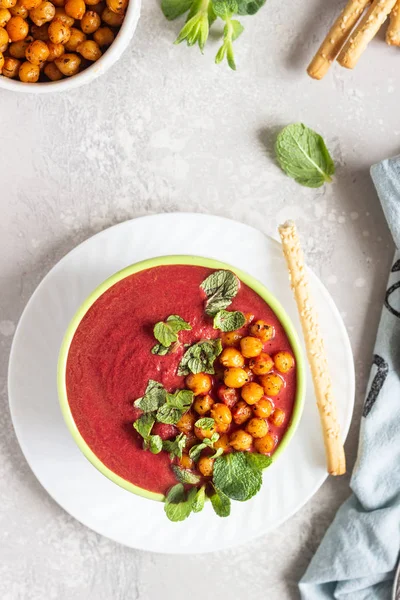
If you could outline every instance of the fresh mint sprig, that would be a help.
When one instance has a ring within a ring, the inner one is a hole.
[[[170,352],[172,345],[178,342],[178,333],[185,330],[191,330],[190,324],[188,323],[178,315],[170,315],[166,320],[156,323],[153,330],[154,336],[159,343],[154,346],[151,351],[153,354],[164,355]]]
[[[272,462],[271,458],[260,454],[243,452],[235,452],[221,456],[215,460],[213,474],[213,483],[215,487],[228,497],[234,500],[245,501],[253,497],[260,489],[262,482],[262,470],[268,467]]]
[[[215,360],[222,351],[222,344],[220,338],[213,340],[206,340],[194,344],[187,349],[178,367],[178,376],[185,376],[191,373],[195,374],[200,373],[215,374],[214,364]]]

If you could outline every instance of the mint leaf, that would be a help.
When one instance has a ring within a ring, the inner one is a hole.
[[[183,450],[186,444],[187,438],[185,434],[181,433],[173,440],[165,440],[163,443],[163,451],[169,452],[171,460],[175,457],[181,458],[182,456]]]
[[[182,468],[177,465],[172,465],[172,469],[174,473],[176,478],[180,483],[187,484],[196,484],[200,482],[200,477],[191,471],[187,469]]]
[[[262,470],[268,467],[273,463],[271,457],[256,453],[250,452],[245,453],[246,459],[250,467],[254,469],[258,469]]]
[[[173,407],[181,410],[188,409],[191,405],[194,399],[194,393],[190,390],[183,389],[185,390],[178,390],[173,394],[167,394],[166,398],[167,404]]]
[[[138,399],[134,402],[134,406],[140,409],[146,413],[154,411],[158,409],[161,405],[165,403],[166,397],[166,392],[162,384],[158,382],[153,380],[149,380],[144,396]]]
[[[166,424],[176,424],[192,404],[194,397],[193,391],[188,390],[177,390],[174,394],[166,393],[166,403],[158,409],[156,417],[158,422]]]
[[[213,449],[214,443],[219,439],[219,435],[216,431],[210,439],[206,438],[199,444],[193,446],[189,451],[189,457],[196,462],[200,457],[202,450],[208,447]]]
[[[210,275],[202,282],[201,286],[207,297],[205,308],[206,314],[213,316],[219,311],[226,308],[230,305],[233,299],[237,295],[239,288],[239,280],[235,274],[230,271],[221,270],[215,272]]]
[[[224,332],[228,332],[237,330],[244,326],[246,322],[246,319],[243,313],[239,311],[232,311],[220,310],[214,317],[213,325],[214,329],[218,329]]]
[[[186,12],[190,9],[192,5],[194,0],[162,0],[161,5],[162,10],[165,16],[169,20],[173,20],[180,16]]]
[[[149,449],[153,454],[157,454],[161,452],[163,448],[163,443],[162,438],[158,435],[151,435],[148,440]]]
[[[335,171],[335,166],[323,139],[319,134],[301,123],[296,123],[287,126],[278,135],[275,146],[275,151],[277,160],[283,171],[301,185],[313,188],[321,187],[324,183],[333,181],[331,177]]]
[[[192,511],[195,513],[201,512],[201,511],[204,507],[206,495],[205,497],[205,486],[203,486],[197,491],[196,495],[193,500],[192,507]]]
[[[197,488],[192,488],[187,496],[183,484],[179,483],[170,489],[165,500],[164,510],[167,516],[171,521],[176,522],[185,520],[190,515],[195,497],[197,493]]]
[[[215,420],[212,418],[205,417],[200,419],[195,422],[195,426],[201,429],[207,430],[212,428],[215,424]]]
[[[221,517],[226,517],[230,515],[231,505],[230,499],[224,493],[217,489],[215,489],[215,492],[210,498],[213,508],[216,514]]]
[[[217,458],[222,455],[224,451],[223,450],[222,448],[218,448],[215,453],[216,454],[214,454],[210,457],[214,459]]]
[[[178,333],[183,330],[191,330],[191,326],[178,315],[170,315],[165,322],[159,322],[155,325],[153,330],[154,336],[159,343],[164,347],[169,348],[173,342],[174,343],[178,341]]]
[[[245,453],[241,452],[236,452],[221,456],[215,460],[213,474],[213,482],[217,488],[230,498],[239,501],[246,501],[255,495],[260,489],[262,482],[261,469],[255,469],[248,463]]]
[[[229,17],[236,13],[238,9],[238,4],[236,0],[212,0],[212,4],[215,14],[223,19],[226,19],[226,17]]]
[[[209,2],[205,3],[203,1],[195,0],[189,13],[187,21],[174,43],[178,44],[185,40],[190,47],[197,43],[202,51],[208,38],[209,32],[210,22],[213,18],[214,12],[209,10]]]
[[[140,418],[136,420],[133,424],[134,429],[146,440],[149,438],[152,428],[155,422],[155,417],[151,414],[143,414]]]
[[[151,349],[151,353],[155,355],[159,355],[163,356],[169,353],[170,349],[169,347],[166,347],[161,344],[157,344]]]
[[[253,15],[257,13],[260,8],[265,5],[266,0],[238,0],[238,7],[237,14],[242,15]]]
[[[180,419],[184,411],[175,408],[166,404],[158,409],[156,418],[158,422],[166,424],[172,424],[176,425]]]
[[[222,351],[222,344],[219,338],[215,340],[208,340],[199,342],[189,347],[186,351],[178,367],[178,375],[185,376],[191,373],[196,374],[202,372],[210,374],[215,374],[214,362],[217,357]]]

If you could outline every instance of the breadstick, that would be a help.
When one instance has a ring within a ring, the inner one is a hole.
[[[374,0],[370,8],[348,40],[340,53],[337,60],[342,66],[350,69],[354,68],[363,52],[366,48],[368,44],[376,34],[388,15],[392,10],[397,0]]]
[[[320,415],[327,461],[327,471],[333,475],[340,475],[346,472],[346,464],[344,450],[340,432],[340,427],[337,419],[336,406],[333,395],[332,385],[322,336],[320,332],[317,313],[312,299],[305,267],[303,254],[295,225],[291,220],[279,227],[283,250],[285,256],[302,326],[308,359],[311,370],[318,409]]]
[[[307,70],[310,77],[320,80],[325,76],[331,64],[337,56],[352,30],[362,14],[365,8],[370,4],[371,0],[350,0],[332,26],[313,59],[310,64]]]
[[[390,23],[387,30],[386,36],[386,40],[387,44],[391,45],[400,46],[400,0],[397,1],[390,15]]]

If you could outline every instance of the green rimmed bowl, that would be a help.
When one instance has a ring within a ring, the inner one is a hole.
[[[75,422],[69,405],[66,387],[66,371],[69,349],[75,334],[83,318],[98,298],[114,285],[128,276],[154,267],[172,265],[188,265],[205,267],[217,270],[221,269],[233,271],[240,280],[258,294],[273,310],[283,327],[291,345],[296,362],[296,393],[291,420],[279,445],[272,457],[274,463],[288,445],[295,432],[300,421],[303,409],[305,393],[305,365],[300,343],[295,328],[285,310],[273,294],[259,281],[245,272],[228,264],[211,259],[193,256],[179,255],[173,255],[145,260],[127,267],[113,275],[95,289],[79,308],[68,327],[62,343],[59,355],[57,373],[57,386],[61,410],[67,426],[77,446],[88,460],[104,475],[111,481],[130,492],[148,499],[163,501],[165,496],[139,487],[119,476],[106,466],[94,453],[81,435]]]

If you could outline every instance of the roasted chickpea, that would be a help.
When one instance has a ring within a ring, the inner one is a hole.
[[[206,438],[211,438],[214,433],[216,433],[216,428],[215,424],[210,427],[210,428],[206,429],[202,429],[198,427],[195,426],[194,430],[195,434],[198,439],[202,440]]]
[[[17,1],[18,0],[0,0],[0,8],[9,9],[16,5]]]
[[[1,52],[5,52],[7,50],[9,42],[9,35],[6,29],[2,28],[0,28],[0,50]]]
[[[20,0],[20,3],[29,11],[37,7],[41,4],[42,0]]]
[[[40,5],[33,9],[29,11],[29,16],[33,23],[40,27],[46,23],[51,21],[55,15],[55,6],[51,2],[45,1],[40,4]]]
[[[45,65],[44,70],[44,74],[52,81],[57,81],[61,79],[62,79],[63,75],[62,74],[57,67],[54,62],[50,62]]]
[[[239,399],[239,394],[236,388],[230,388],[225,385],[222,385],[218,388],[217,393],[219,400],[231,409],[236,403]]]
[[[63,45],[62,44],[58,44],[51,42],[47,42],[47,45],[49,50],[49,54],[47,60],[49,62],[51,62],[60,57],[64,54],[65,50]]]
[[[86,10],[86,6],[84,0],[67,0],[65,4],[65,10],[66,14],[73,18],[77,20],[81,20],[84,15]]]
[[[57,67],[63,75],[67,76],[71,76],[76,74],[79,70],[81,62],[81,58],[75,54],[69,53],[63,55],[59,58],[54,61]]]
[[[247,403],[242,400],[240,400],[235,406],[232,410],[233,420],[238,425],[242,425],[252,417],[252,412],[251,408]]]
[[[73,18],[66,14],[65,9],[62,7],[58,7],[55,11],[55,15],[54,20],[58,20],[62,21],[64,25],[68,27],[72,27],[74,25],[75,21]]]
[[[273,326],[269,324],[262,320],[258,320],[250,326],[250,331],[251,335],[260,339],[264,343],[272,339],[275,335],[275,330]]]
[[[233,331],[231,332],[227,332],[222,334],[221,338],[222,344],[225,347],[234,347],[238,346],[240,341],[243,336],[237,331]]]
[[[179,463],[182,468],[187,469],[192,469],[194,465],[194,463],[192,459],[190,458],[188,454],[184,453],[183,453],[181,458],[179,459]]]
[[[277,437],[271,434],[272,433],[268,433],[262,438],[256,439],[254,443],[255,448],[259,453],[264,454],[269,454],[275,448],[277,441]]]
[[[29,32],[29,26],[26,20],[19,16],[13,16],[9,21],[6,27],[9,38],[11,42],[14,42],[22,40],[26,38]]]
[[[86,34],[91,34],[95,32],[100,26],[101,22],[100,16],[94,11],[87,11],[83,17],[81,21],[81,27],[82,31]]]
[[[226,369],[224,373],[224,382],[227,387],[238,388],[243,387],[248,380],[248,376],[244,369],[237,367],[232,367]]]
[[[103,21],[108,25],[112,27],[119,27],[122,23],[124,18],[124,14],[117,14],[113,12],[107,7],[105,7],[103,11],[101,16],[102,20]]]
[[[5,8],[0,8],[0,27],[2,27],[4,28],[9,20],[10,20],[12,15],[11,14],[9,10]]]
[[[211,477],[213,473],[214,459],[207,456],[202,456],[199,460],[197,464],[197,467],[201,474],[206,477]]]
[[[187,387],[194,392],[196,396],[200,395],[204,395],[209,393],[212,387],[212,379],[210,375],[203,373],[196,374],[189,374],[186,378],[185,382]]]
[[[195,420],[196,420],[194,414],[190,412],[188,412],[183,415],[182,416],[176,425],[180,432],[187,434],[193,431]]]
[[[212,407],[214,403],[214,401],[210,395],[208,394],[207,394],[203,396],[198,396],[195,400],[193,406],[194,410],[200,415],[204,415],[208,413]]]
[[[113,12],[117,14],[124,14],[128,5],[128,0],[106,0],[107,5],[109,9]]]
[[[34,40],[35,39],[48,42],[47,41],[49,40],[48,33],[48,25],[47,23],[39,27],[36,25],[32,25],[31,28],[31,34]]]
[[[262,353],[258,356],[250,360],[249,365],[251,369],[255,375],[263,375],[268,373],[274,368],[274,363],[270,355],[264,352],[260,352]]]
[[[75,52],[80,43],[81,43],[86,40],[86,36],[83,32],[76,28],[72,27],[70,31],[71,31],[71,35],[68,41],[65,45],[65,49],[69,52]]]
[[[283,409],[276,408],[270,418],[271,423],[277,427],[279,427],[283,426],[285,419],[286,416],[285,411],[281,410]]]
[[[274,406],[271,400],[265,397],[262,397],[253,407],[253,411],[255,415],[256,416],[262,418],[268,418],[272,414],[274,410]]]
[[[264,390],[262,386],[254,382],[249,382],[242,387],[241,394],[242,398],[250,405],[254,405],[261,399],[264,394]]]
[[[40,69],[38,65],[31,64],[31,63],[27,61],[22,63],[19,69],[19,77],[22,82],[29,83],[35,83],[38,81],[40,74]]]
[[[275,366],[278,371],[282,373],[287,373],[293,368],[295,363],[292,355],[289,352],[284,351],[277,353],[274,357]]]
[[[48,30],[49,37],[51,42],[55,44],[65,44],[69,40],[71,36],[71,32],[70,28],[65,25],[61,20],[55,19],[50,24]]]
[[[283,386],[283,382],[282,378],[278,375],[274,373],[271,373],[266,375],[260,376],[260,381],[267,396],[273,396],[271,397],[277,396],[280,392]]]
[[[268,424],[264,419],[260,418],[253,418],[246,424],[246,431],[254,438],[261,438],[265,436],[268,432]]]
[[[225,433],[220,436],[218,440],[214,443],[214,449],[217,450],[222,449],[224,453],[228,452],[230,447],[229,442],[229,438],[227,434]]]
[[[19,16],[25,19],[27,18],[28,14],[28,9],[24,6],[18,2],[17,3],[14,7],[10,8],[10,13],[14,16]]]
[[[13,78],[17,77],[20,65],[21,65],[21,61],[17,59],[10,57],[4,57],[4,62],[2,70],[2,74],[7,77],[9,78]]]
[[[102,53],[97,43],[93,40],[86,40],[79,44],[77,48],[77,52],[81,54],[85,59],[93,62],[98,60],[101,57]]]
[[[246,358],[253,358],[257,356],[261,353],[263,348],[261,340],[257,338],[250,336],[246,336],[240,340],[240,346],[242,354]]]
[[[49,55],[49,49],[46,43],[42,41],[38,40],[34,40],[34,41],[30,43],[26,50],[25,54],[26,58],[31,64],[39,66],[46,61]]]
[[[215,403],[211,410],[211,416],[214,420],[216,424],[217,431],[222,433],[227,431],[232,420],[232,414],[229,408],[225,404],[219,403]],[[222,426],[222,430],[221,432],[220,426]]]
[[[221,364],[225,367],[243,367],[245,362],[243,357],[239,350],[235,348],[229,347],[223,350],[220,356],[220,360]]]
[[[244,451],[249,450],[252,444],[253,439],[250,434],[243,430],[237,430],[231,434],[229,441],[230,445],[237,451]]]
[[[0,52],[0,72],[2,71],[4,64],[5,60],[4,56],[2,52]]]

